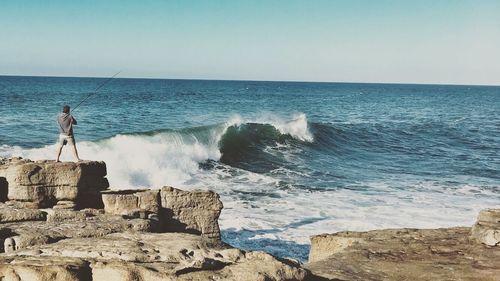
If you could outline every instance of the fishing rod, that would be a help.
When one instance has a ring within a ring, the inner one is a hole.
[[[98,86],[95,90],[76,105],[71,111],[72,112],[73,112],[85,101],[92,96],[98,93],[96,92],[111,80],[117,76],[117,75],[121,73],[121,71],[116,72],[114,75],[110,77]]]

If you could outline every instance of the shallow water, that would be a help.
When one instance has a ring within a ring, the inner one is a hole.
[[[472,224],[480,208],[500,206],[500,87],[276,82],[115,79],[73,113],[80,124],[74,129],[82,159],[106,160],[111,188],[157,187],[171,185],[185,189],[212,189],[220,194],[225,206],[220,220],[224,241],[246,249],[262,249],[281,256],[290,256],[303,261],[307,259],[309,236],[325,232],[396,227],[441,227]],[[104,79],[88,78],[0,77],[0,156],[21,156],[33,159],[53,158],[57,131],[56,116],[64,104],[75,105]],[[63,158],[71,160],[71,153],[65,150]]]

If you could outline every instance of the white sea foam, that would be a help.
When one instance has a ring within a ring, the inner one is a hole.
[[[217,160],[220,156],[219,150],[215,147],[201,143],[195,138],[189,141],[175,134],[159,135],[149,137],[132,135],[118,135],[109,139],[98,142],[77,142],[79,153],[84,159],[105,161],[107,165],[108,177],[112,188],[125,188],[158,187],[165,185],[181,186],[188,182],[198,170],[198,163],[208,159]],[[55,144],[38,149],[22,150],[18,147],[11,150],[10,156],[20,156],[34,160],[45,159],[53,159],[55,155]],[[62,161],[72,160],[72,154],[68,151],[63,151]]]
[[[210,129],[208,138],[200,140],[197,134],[172,131],[160,133],[153,135],[117,135],[108,139],[95,142],[77,142],[79,153],[84,159],[105,161],[107,163],[108,177],[112,188],[128,188],[157,187],[168,185],[181,187],[193,185],[198,179],[197,174],[201,173],[199,163],[208,160],[219,160],[221,156],[218,145],[219,141],[228,127],[250,122],[266,124],[271,124],[283,133],[289,134],[298,139],[312,139],[307,127],[307,120],[304,114],[293,116],[292,121],[286,121],[270,115],[254,120],[247,120],[237,115],[231,118],[224,124]],[[56,144],[40,148],[30,149],[25,149],[3,145],[0,149],[0,157],[19,156],[34,160],[51,159],[55,157]],[[72,155],[67,146],[61,157],[61,161],[72,161]]]
[[[453,189],[447,189],[436,183],[423,183],[401,179],[396,184],[389,182],[366,182],[358,184],[370,187],[365,190],[338,189],[334,186],[327,191],[311,191],[295,188],[279,189],[279,174],[288,174],[280,169],[268,175],[257,174],[221,164],[210,170],[200,170],[199,163],[208,159],[217,160],[221,157],[217,144],[227,127],[249,122],[271,124],[283,133],[304,141],[312,141],[313,137],[308,128],[306,115],[298,114],[289,121],[272,116],[264,116],[250,120],[235,116],[222,125],[211,131],[209,137],[202,140],[192,133],[166,132],[153,135],[119,135],[97,142],[77,142],[82,158],[106,161],[108,170],[108,178],[113,188],[124,188],[157,187],[171,185],[187,189],[212,189],[220,194],[225,207],[220,218],[221,229],[228,231],[250,230],[256,234],[250,239],[265,239],[288,240],[303,244],[309,243],[309,235],[346,230],[367,230],[381,228],[408,227],[430,228],[472,224],[479,210],[488,207],[499,207],[500,195],[473,185],[459,185]],[[0,156],[20,156],[32,159],[54,159],[55,145],[25,150],[21,148],[1,145]],[[71,154],[66,147],[62,160],[71,160]],[[407,189],[393,188],[397,185],[412,187]]]
[[[376,229],[405,227],[430,228],[472,225],[481,209],[499,206],[500,200],[499,194],[494,195],[450,192],[435,192],[436,186],[429,186],[429,190],[394,190],[383,185],[365,183],[379,189],[368,192],[345,189],[312,192],[292,190],[288,191],[275,191],[279,198],[271,197],[256,199],[253,203],[241,198],[228,198],[225,202],[225,209],[221,217],[221,225],[223,229],[242,230],[251,230],[255,231],[254,239],[270,239],[294,241],[301,244],[308,244],[310,235],[348,230],[355,231],[363,231]]]
[[[255,123],[271,124],[273,126],[282,134],[288,134],[299,140],[309,142],[313,142],[314,138],[308,127],[307,116],[303,113],[297,113],[292,116],[291,120],[280,118],[276,116],[270,115],[265,115],[255,120]]]

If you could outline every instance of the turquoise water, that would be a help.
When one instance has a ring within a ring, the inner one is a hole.
[[[325,232],[396,227],[441,227],[472,224],[480,208],[500,206],[500,87],[470,86],[271,82],[128,79],[114,79],[73,113],[79,124],[74,130],[82,159],[106,160],[111,188],[159,187],[169,185],[187,189],[211,189],[221,194],[225,207],[220,220],[224,241],[239,247],[265,250],[280,256],[290,256],[303,261],[307,259],[309,236]],[[75,105],[104,80],[94,78],[0,77],[0,157],[21,156],[33,159],[54,158],[54,146],[57,136],[56,116],[64,104]],[[71,152],[64,151],[63,159],[71,160]]]

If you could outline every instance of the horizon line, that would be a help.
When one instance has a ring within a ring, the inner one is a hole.
[[[445,82],[441,83],[430,83],[408,82],[385,82],[353,81],[328,81],[306,80],[266,80],[244,79],[224,79],[216,78],[218,79],[200,78],[165,78],[143,77],[123,77],[117,76],[112,79],[126,79],[149,80],[164,80],[209,81],[248,82],[275,82],[298,83],[303,83],[348,84],[377,84],[400,85],[418,85],[441,86],[458,86],[491,87],[499,87],[500,84],[453,84]],[[29,77],[52,78],[80,78],[103,79],[109,78],[112,76],[80,76],[62,75],[58,76],[54,75],[32,75],[4,74],[0,74],[0,77]]]

